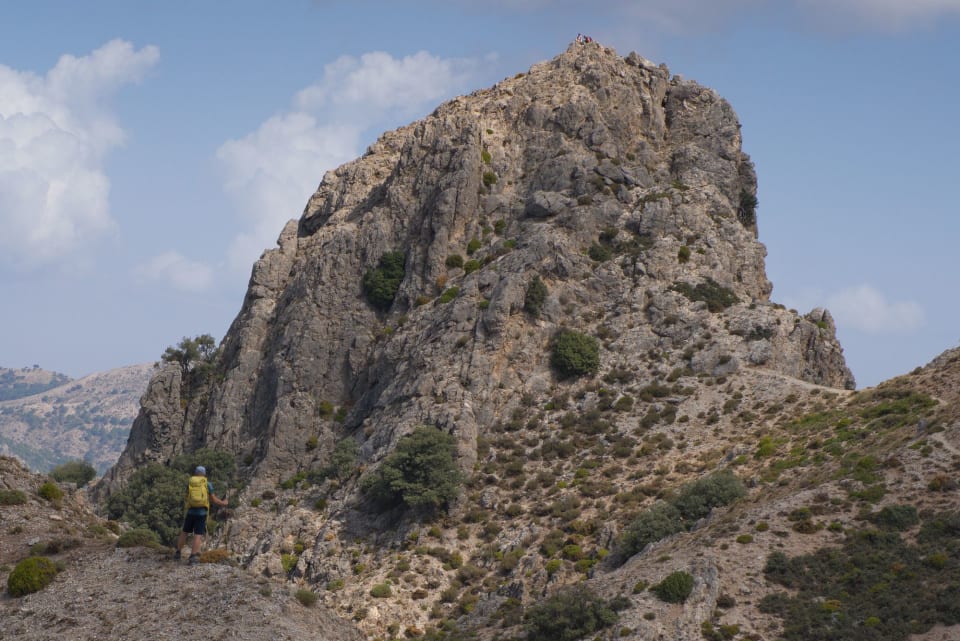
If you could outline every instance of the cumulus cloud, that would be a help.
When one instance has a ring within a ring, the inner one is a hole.
[[[107,104],[112,93],[122,85],[139,81],[159,57],[159,50],[151,45],[136,51],[129,42],[115,39],[85,57],[64,55],[44,77],[0,65],[0,214],[2,263],[17,269],[30,269],[70,259],[79,250],[115,227],[109,209],[109,180],[102,167],[105,154],[124,142],[124,134]]]
[[[136,273],[140,278],[163,283],[181,291],[196,293],[209,290],[213,283],[213,270],[208,266],[200,262],[190,260],[176,251],[168,251],[154,257],[146,263],[137,268]]]
[[[839,325],[873,334],[911,332],[921,327],[925,322],[924,309],[915,301],[889,301],[877,288],[864,284],[837,292],[827,298],[827,305]]]
[[[344,56],[325,66],[322,78],[316,83],[299,91],[293,98],[291,108],[270,118],[246,136],[225,142],[216,153],[224,173],[224,188],[234,205],[244,230],[232,240],[228,261],[236,269],[247,270],[264,248],[273,246],[285,222],[298,216],[325,172],[361,154],[364,136],[371,132],[400,124],[421,114],[423,110],[467,87],[478,66],[478,60],[442,59],[423,51],[400,59],[382,52],[371,52],[358,57]]]

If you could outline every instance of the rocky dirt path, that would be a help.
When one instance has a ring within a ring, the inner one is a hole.
[[[104,639],[119,641],[151,639],[201,638],[213,640],[264,641],[290,640],[358,641],[362,638],[358,631],[320,606],[304,607],[285,586],[252,576],[242,570],[223,564],[202,564],[191,566],[170,560],[168,552],[143,548],[86,550],[86,556],[68,561],[65,569],[45,590],[20,598],[0,597],[0,639],[14,641],[90,641]]]

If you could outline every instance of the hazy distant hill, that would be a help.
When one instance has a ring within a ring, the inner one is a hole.
[[[16,456],[34,470],[45,471],[69,459],[86,459],[102,473],[114,463],[125,445],[132,422],[137,413],[139,399],[153,370],[153,363],[115,369],[73,380],[64,375],[38,368],[0,369],[0,444],[0,454]]]
[[[42,369],[35,365],[29,368],[15,369],[0,368],[0,401],[12,400],[25,397],[43,392],[69,382],[71,378],[66,375]]]

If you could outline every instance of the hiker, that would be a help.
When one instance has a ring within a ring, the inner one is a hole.
[[[206,470],[204,466],[197,466],[189,481],[185,501],[186,512],[182,529],[179,535],[174,556],[175,560],[181,560],[181,549],[184,545],[188,533],[193,533],[191,553],[189,560],[190,565],[198,563],[200,549],[203,537],[206,533],[206,520],[211,501],[221,507],[228,507],[228,502],[215,496],[213,485],[206,479]]]

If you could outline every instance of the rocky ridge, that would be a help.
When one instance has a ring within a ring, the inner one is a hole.
[[[515,634],[517,622],[497,615],[515,601],[525,607],[586,576],[604,595],[629,594],[633,605],[622,617],[624,638],[702,638],[701,625],[716,617],[719,595],[734,590],[744,604],[728,613],[756,638],[773,638],[778,623],[755,608],[768,586],[761,571],[768,552],[787,545],[797,551],[835,543],[831,536],[856,522],[858,488],[842,461],[851,455],[896,456],[904,467],[885,471],[890,499],[917,500],[932,471],[953,469],[954,401],[930,399],[917,383],[954,370],[947,362],[876,391],[855,393],[828,311],[817,309],[802,315],[770,301],[756,219],[756,178],[732,108],[714,92],[633,54],[626,57],[589,43],[485,90],[447,102],[422,121],[383,135],[361,158],[327,174],[299,220],[290,222],[255,267],[243,306],[223,342],[216,382],[185,395],[176,367],[162,370],[152,381],[125,452],[99,491],[112,492],[139,466],[203,446],[231,450],[242,464],[246,485],[234,517],[218,535],[248,570],[323,589],[324,601],[371,636],[420,633],[437,622],[454,620],[488,638],[498,625]],[[358,487],[405,434],[426,423],[453,434],[467,485],[447,516],[430,525],[410,514],[378,512]],[[694,531],[668,538],[616,568],[604,559],[631,518],[683,484],[717,469],[732,469],[752,487],[747,501],[715,513]],[[550,343],[562,328],[596,337],[601,347],[596,377],[560,378],[550,366]],[[377,308],[363,295],[363,276],[395,250],[404,253],[404,276],[388,309]],[[696,576],[696,594],[685,606],[664,606],[633,585],[656,581],[673,568],[686,568]],[[786,516],[795,506],[835,499],[837,529],[795,534]],[[355,470],[343,479],[322,478],[336,444],[347,438],[360,447]],[[731,553],[730,536],[760,519],[771,528]],[[526,293],[537,276],[548,288],[542,306],[530,314]],[[906,448],[929,438],[940,455],[924,459]],[[894,419],[876,423],[892,397],[900,399]],[[943,430],[931,436],[911,431],[936,420]],[[370,599],[372,587],[389,584],[391,597]],[[948,497],[934,496],[932,502],[951,507]]]

